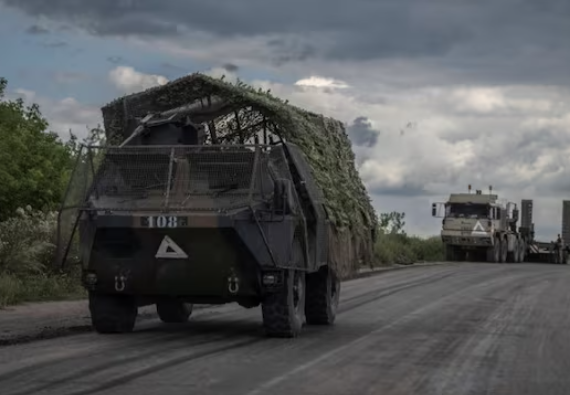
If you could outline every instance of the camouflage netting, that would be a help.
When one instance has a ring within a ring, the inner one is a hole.
[[[369,261],[371,255],[363,252],[372,248],[371,231],[377,227],[377,217],[365,188],[355,166],[355,157],[343,124],[339,121],[295,107],[267,92],[255,89],[241,82],[230,83],[198,73],[178,79],[167,84],[135,94],[116,99],[102,108],[105,130],[109,141],[120,142],[129,136],[137,125],[137,121],[150,113],[159,113],[196,102],[206,105],[216,98],[221,98],[226,107],[212,122],[207,122],[210,133],[209,142],[218,144],[258,142],[261,134],[265,136],[269,133],[299,146],[304,152],[312,166],[314,177],[324,193],[324,203],[331,221],[335,226],[334,232],[337,242],[351,244],[348,248],[362,260]],[[338,265],[344,266],[348,263],[339,251]]]

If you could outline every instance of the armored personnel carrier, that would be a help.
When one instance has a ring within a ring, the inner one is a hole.
[[[161,321],[179,324],[188,320],[194,304],[219,304],[235,302],[247,309],[261,305],[263,326],[269,336],[292,337],[299,335],[303,325],[332,325],[335,320],[342,279],[371,260],[377,219],[354,165],[354,157],[346,134],[340,122],[296,108],[268,94],[239,83],[232,84],[200,74],[194,74],[150,90],[121,98],[102,108],[108,143],[105,147],[83,146],[59,218],[59,260],[65,262],[71,245],[78,240],[83,268],[83,284],[87,288],[93,326],[99,333],[128,332],[134,329],[138,307],[155,304]]]

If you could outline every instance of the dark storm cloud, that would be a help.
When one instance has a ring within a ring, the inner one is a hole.
[[[234,72],[234,73],[238,71],[239,69],[240,68],[236,65],[231,63],[227,63],[222,66],[222,68],[225,70],[229,72]]]
[[[32,25],[26,29],[26,33],[33,35],[39,35],[51,33],[49,32],[51,31],[46,28],[38,25],[33,24],[35,25]]]
[[[358,146],[373,147],[377,144],[378,138],[380,131],[374,130],[370,122],[367,117],[361,116],[355,119],[347,128],[347,133],[352,143]]]
[[[219,37],[283,36],[268,42],[274,64],[303,61],[316,57],[335,60],[414,59],[435,63],[434,67],[443,67],[457,78],[484,79],[491,82],[520,81],[532,79],[553,84],[570,78],[570,47],[566,44],[570,33],[570,1],[566,0],[452,0],[398,0],[354,0],[350,2],[333,2],[322,0],[275,2],[260,0],[221,0],[214,2],[191,0],[102,0],[95,1],[43,0],[0,0],[0,3],[14,7],[34,16],[43,16],[65,23],[73,23],[96,35],[130,35],[178,38],[183,42],[186,31],[205,31]]]

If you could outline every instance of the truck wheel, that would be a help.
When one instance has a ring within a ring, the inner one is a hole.
[[[341,284],[334,272],[327,266],[322,266],[318,272],[306,275],[306,283],[307,287],[306,291],[305,312],[307,325],[331,325],[335,322],[337,307],[338,307]]]
[[[305,273],[291,269],[284,272],[284,282],[283,287],[279,290],[266,296],[262,303],[262,312],[264,327],[268,336],[273,337],[297,337],[300,333],[303,325],[305,306]]]
[[[165,323],[183,323],[187,322],[192,312],[193,306],[192,304],[184,302],[174,298],[170,299],[161,299],[156,303],[156,307],[157,313],[161,321]]]
[[[502,263],[506,263],[507,259],[508,251],[508,244],[506,239],[505,238],[501,238],[503,239],[500,239],[500,250],[501,254],[500,257],[500,262]]]
[[[519,238],[515,239],[515,244],[513,253],[514,255],[514,263],[520,263],[521,261],[521,244],[522,242]]]
[[[519,249],[518,243],[518,239],[515,239],[513,249],[514,250],[507,253],[507,258],[508,262],[515,263],[519,262],[518,261],[518,257],[519,253],[518,249]]]
[[[501,251],[501,245],[500,240],[499,238],[495,238],[495,242],[493,246],[488,249],[488,262],[496,263],[500,263]]]
[[[493,262],[494,262],[495,249],[494,246],[492,247],[488,247],[486,251],[486,262],[492,263]]]
[[[445,245],[445,257],[446,261],[455,261],[456,253],[455,255],[455,250],[454,246],[450,245]]]
[[[111,295],[98,293],[91,291],[89,294],[89,307],[91,314],[92,325],[97,332],[102,334],[113,333],[125,333],[133,331],[138,313],[138,308],[134,298],[126,295]]]
[[[526,259],[526,242],[523,238],[522,240],[521,238],[519,246],[520,248],[520,262],[524,262]]]
[[[462,262],[467,261],[467,251],[464,250],[460,247],[456,249],[455,254],[455,261]]]

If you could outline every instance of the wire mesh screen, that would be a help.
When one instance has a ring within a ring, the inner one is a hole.
[[[72,239],[77,237],[77,232],[74,233],[76,221],[78,220],[81,210],[84,206],[89,189],[93,182],[94,169],[102,158],[94,156],[94,152],[85,147],[81,147],[77,155],[75,167],[71,176],[63,202],[58,215],[56,262],[62,263],[67,248],[71,248],[67,256],[73,259],[77,257],[79,253],[75,248],[78,244],[72,243]]]
[[[285,155],[284,149],[282,145],[272,146],[272,148],[267,152],[268,162],[270,166],[271,173],[275,179],[286,179],[292,181],[294,181],[289,167],[289,163]],[[292,192],[291,197],[293,198],[292,207],[298,211],[300,210],[300,203],[299,198],[296,191],[293,183],[291,183]],[[296,212],[297,215],[300,212]]]
[[[272,190],[271,174],[268,168],[271,157],[269,146],[184,146],[166,147],[162,146],[110,147],[87,147],[92,156],[99,159],[84,175],[95,174],[95,178],[89,191],[84,208],[99,210],[159,210],[163,209],[189,211],[224,211],[246,207],[256,201],[263,201],[270,197]]]

